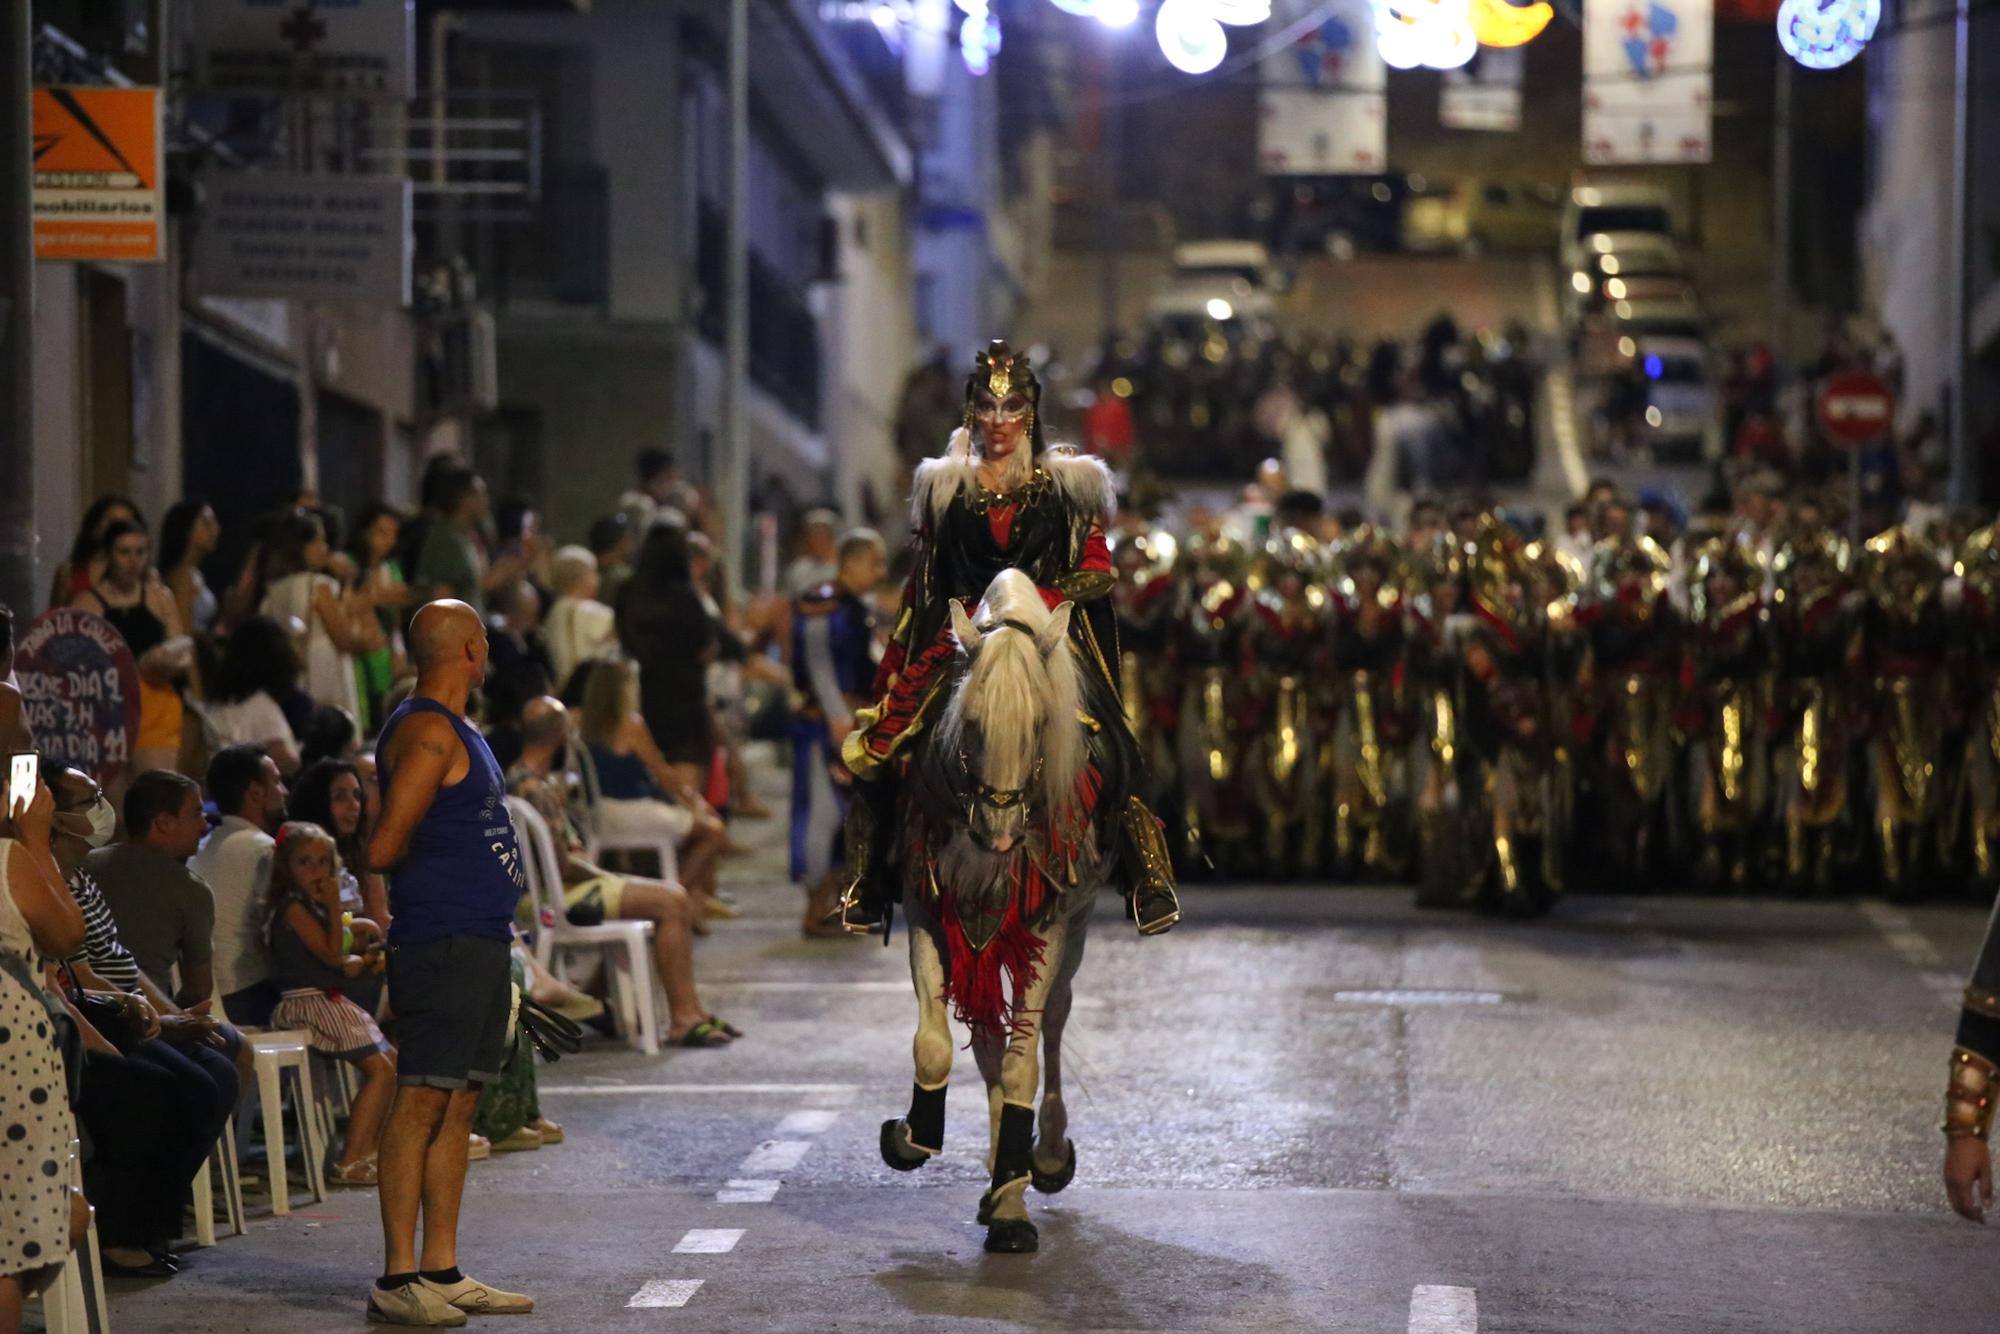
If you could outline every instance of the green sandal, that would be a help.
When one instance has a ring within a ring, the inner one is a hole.
[[[710,1018],[697,1023],[676,1041],[677,1045],[690,1048],[712,1048],[728,1046],[732,1040],[718,1020]]]

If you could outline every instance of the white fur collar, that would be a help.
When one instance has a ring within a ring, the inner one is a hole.
[[[943,455],[920,462],[915,473],[911,504],[912,523],[919,528],[937,521],[957,495],[977,489],[976,460],[973,456],[969,431],[962,427],[954,431]],[[1049,446],[1035,462],[1049,477],[1057,492],[1069,508],[1086,510],[1107,520],[1112,516],[1115,495],[1109,467],[1098,457],[1078,453],[1071,446]]]

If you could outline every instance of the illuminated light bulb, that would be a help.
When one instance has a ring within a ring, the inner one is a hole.
[[[1873,36],[1880,21],[1881,0],[1784,0],[1777,17],[1778,38],[1783,49],[1804,67],[1816,69],[1833,69],[1851,62]]]
[[[1227,53],[1227,37],[1222,27],[1197,0],[1162,0],[1155,22],[1156,33],[1163,53],[1171,65],[1187,74],[1198,75],[1212,71],[1221,64]]]
[[[1620,271],[1620,262],[1615,255],[1605,255],[1600,262],[1600,269],[1607,275],[1617,275]]]
[[[1231,319],[1234,313],[1231,303],[1221,298],[1211,298],[1206,303],[1205,309],[1210,318],[1219,322]]]
[[[1627,358],[1633,357],[1636,352],[1636,345],[1635,340],[1628,336],[1621,336],[1618,341],[1617,348],[1620,355]]]
[[[1627,295],[1627,287],[1623,280],[1618,278],[1612,278],[1606,283],[1605,290],[1607,295],[1615,299],[1624,299]]]
[[[1649,426],[1656,428],[1661,426],[1664,419],[1660,408],[1656,406],[1649,406],[1645,413],[1645,420]]]
[[[1135,22],[1139,16],[1138,0],[1096,0],[1095,17],[1107,28],[1124,28]]]
[[[1477,39],[1471,23],[1468,0],[1374,0],[1377,47],[1385,63],[1397,69],[1433,68],[1442,70],[1463,67],[1477,50]]]
[[[1553,19],[1554,11],[1551,5],[1540,0],[1527,5],[1514,5],[1505,0],[1470,0],[1469,16],[1477,41],[1482,45],[1498,48],[1518,47],[1525,44],[1541,33]]]
[[[1583,271],[1576,271],[1572,277],[1572,288],[1579,294],[1588,294],[1591,289],[1591,279],[1588,273]]]
[[[1054,6],[1065,12],[1078,17],[1091,18],[1097,17],[1099,6],[1099,0],[1049,0]]]

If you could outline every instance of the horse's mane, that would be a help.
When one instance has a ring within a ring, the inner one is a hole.
[[[1032,581],[1020,570],[1006,569],[994,578],[973,619],[982,632],[978,648],[952,693],[933,740],[946,756],[960,750],[967,721],[978,724],[989,764],[1004,763],[1007,772],[1027,776],[1039,756],[1042,763],[1040,805],[1058,827],[1068,822],[1087,755],[1079,713],[1080,689],[1075,659],[1066,641],[1044,658],[1036,638],[1049,628],[1052,615]],[[1007,624],[1008,620],[1030,628],[1028,633]]]

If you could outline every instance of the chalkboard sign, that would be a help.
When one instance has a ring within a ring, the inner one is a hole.
[[[42,753],[86,771],[103,783],[128,765],[139,722],[139,681],[134,657],[122,635],[101,617],[69,607],[49,610],[30,625],[16,647],[15,667],[24,702],[23,719]]]

